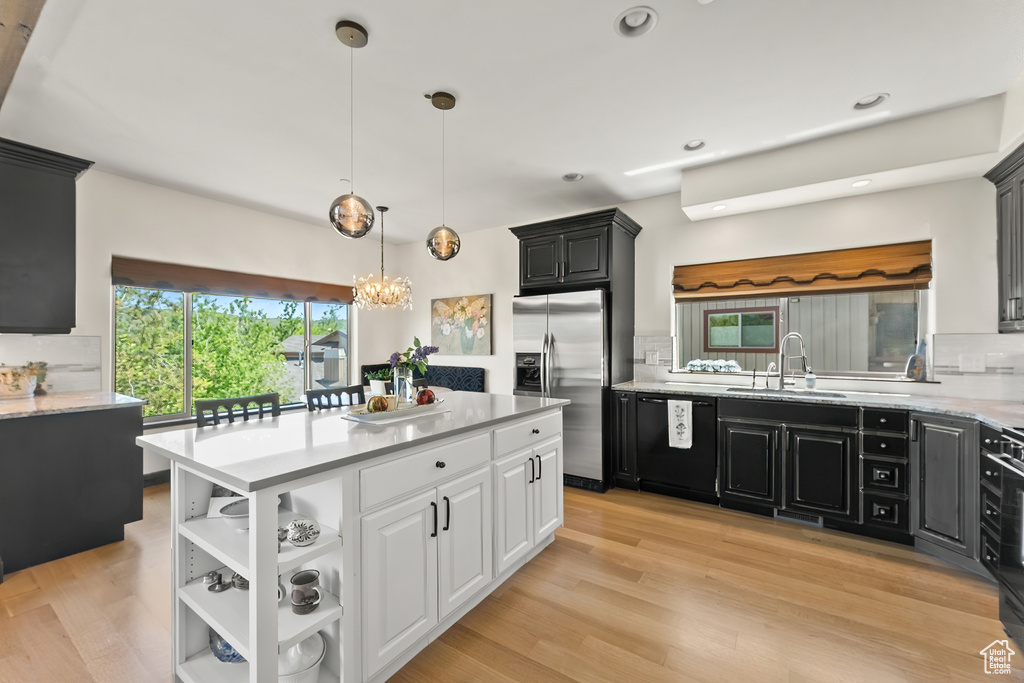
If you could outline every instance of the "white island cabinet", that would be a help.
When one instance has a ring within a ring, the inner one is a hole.
[[[274,418],[140,436],[142,449],[171,459],[174,629],[173,644],[174,671],[184,683],[277,682],[278,653],[319,631],[327,645],[318,681],[346,683],[385,680],[547,545],[562,522],[561,400],[454,392],[431,412],[383,423],[361,423],[342,419],[347,408],[319,412],[293,411]],[[215,485],[249,499],[249,530],[237,532],[223,519],[207,516]],[[292,614],[289,578],[304,568],[320,571],[321,603],[309,615]],[[277,530],[298,517],[316,520],[322,532],[313,544],[298,548],[286,541],[278,552]],[[249,581],[249,590],[209,591],[202,578],[210,571],[218,571],[228,581],[235,572]],[[225,639],[246,661],[235,663],[218,662],[209,647],[211,631]]]

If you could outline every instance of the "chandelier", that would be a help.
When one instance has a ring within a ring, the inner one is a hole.
[[[407,278],[396,278],[390,281],[385,274],[384,261],[384,215],[389,209],[385,206],[375,207],[380,214],[381,250],[381,271],[379,280],[372,274],[365,277],[354,278],[355,287],[354,302],[359,309],[376,309],[380,310],[401,308],[412,309],[411,286],[411,280]]]

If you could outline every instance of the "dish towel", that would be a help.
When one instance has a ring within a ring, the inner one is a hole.
[[[673,448],[688,449],[692,447],[692,401],[670,400],[667,402],[668,410],[669,442],[669,446]]]

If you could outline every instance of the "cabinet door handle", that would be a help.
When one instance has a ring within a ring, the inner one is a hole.
[[[442,469],[446,467],[446,463],[443,461],[438,460],[435,464],[436,467]]]
[[[883,424],[887,423],[887,419],[883,417],[879,419],[880,424]]]
[[[539,481],[542,477],[542,460],[540,456],[536,456],[537,464],[537,474],[536,479]]]
[[[429,503],[432,507],[433,515],[433,532],[429,535],[432,537],[437,537],[438,525],[438,507],[436,502],[432,501]]]
[[[916,442],[918,439],[917,426],[918,428],[918,420],[911,420],[911,426],[910,433],[912,442]]]
[[[451,515],[451,505],[449,497],[445,496],[443,498],[446,504],[446,523],[442,530],[448,531],[450,527]]]
[[[528,483],[533,484],[536,480],[536,470],[535,463],[533,457],[530,458],[531,466],[531,479]]]
[[[881,450],[882,449],[886,449],[887,448],[887,444],[885,442],[881,442],[879,446]]]

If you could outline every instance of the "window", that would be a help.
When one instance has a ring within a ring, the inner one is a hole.
[[[777,323],[778,307],[764,308],[734,309],[727,312],[721,312],[707,309],[703,311],[704,317],[704,350],[709,352],[714,351],[731,351],[754,350],[765,352],[776,352],[778,348]]]
[[[348,304],[328,303],[182,292],[120,285],[115,287],[115,392],[147,399],[144,417],[188,416],[194,412],[194,400],[276,392],[280,394],[282,404],[302,402],[305,389],[349,385],[348,340]]]
[[[680,300],[675,303],[675,343],[677,370],[685,367],[689,360],[734,360],[746,371],[765,371],[769,362],[777,361],[778,341],[789,332],[798,332],[803,337],[809,365],[819,374],[877,374],[902,375],[917,345],[919,324],[926,298],[922,290],[883,291],[854,294],[819,294],[793,297],[700,301]],[[788,351],[796,354],[796,342]]]

